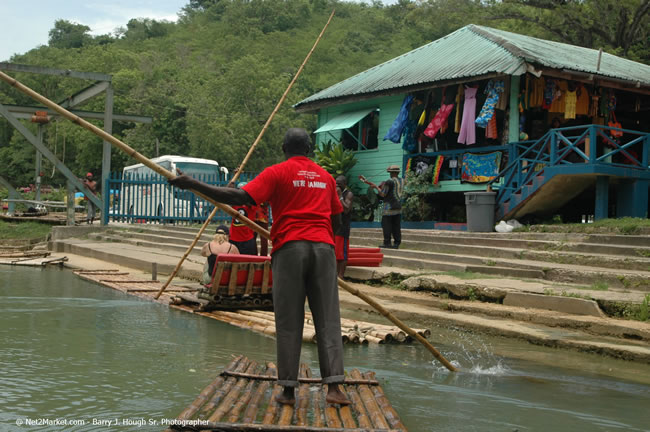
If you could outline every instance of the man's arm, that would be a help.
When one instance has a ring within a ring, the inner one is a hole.
[[[349,214],[352,208],[353,198],[354,196],[352,192],[348,192],[350,193],[345,194],[344,198],[341,201],[344,211],[342,211],[346,214]]]
[[[186,175],[182,175],[168,180],[168,183],[175,187],[183,189],[192,189],[201,193],[211,198],[217,202],[230,205],[254,205],[256,204],[247,192],[241,189],[230,188],[226,187],[218,187],[212,186],[194,179],[191,177]]]

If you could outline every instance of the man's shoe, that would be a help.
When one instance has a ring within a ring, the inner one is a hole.
[[[391,248],[393,247],[389,244],[390,245],[383,244],[378,246],[380,248]]]

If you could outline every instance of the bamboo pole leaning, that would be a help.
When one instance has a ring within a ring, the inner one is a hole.
[[[60,114],[74,123],[92,132],[121,150],[155,172],[169,179],[175,178],[174,174],[149,159],[115,137],[83,119],[19,82],[15,79],[0,71],[0,79]],[[423,337],[415,332],[373,299],[338,277],[338,285],[350,293],[360,298],[375,309],[409,335],[421,343],[450,371],[459,370],[447,360]],[[220,203],[197,190],[189,189],[196,195],[213,204],[229,215],[237,218],[251,229],[270,240],[270,233],[226,204]]]
[[[330,23],[336,11],[333,10],[327,22],[301,65],[286,89],[255,140],[249,149],[242,162],[235,172],[228,184],[228,187],[233,186],[244,169],[253,152],[263,137],[273,119],[286,98],[291,89],[307,63]],[[155,297],[157,300],[177,274],[186,258],[187,258],[198,242],[206,229],[216,214],[218,207],[214,207],[196,235],[194,239],[186,251],[177,264],[165,283]]]

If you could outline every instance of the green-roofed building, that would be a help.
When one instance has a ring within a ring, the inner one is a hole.
[[[650,134],[650,66],[625,59],[601,51],[531,37],[476,25],[468,25],[444,37],[360,73],[308,97],[295,105],[297,112],[317,113],[316,143],[339,142],[346,148],[355,152],[358,162],[350,174],[351,180],[362,174],[377,184],[387,178],[386,167],[395,164],[431,183],[430,193],[422,198],[434,205],[435,212],[421,218],[441,222],[460,222],[464,214],[465,192],[485,191],[488,184],[496,192],[496,217],[505,219],[562,213],[566,221],[594,213],[596,218],[628,216],[648,217],[648,201]],[[470,100],[475,91],[475,108]]]

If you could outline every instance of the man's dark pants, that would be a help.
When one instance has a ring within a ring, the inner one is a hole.
[[[341,334],[339,302],[334,247],[328,244],[305,241],[293,241],[285,244],[272,254],[273,288],[273,296],[276,330],[278,384],[287,387],[297,387],[304,318],[304,302],[307,297],[316,332],[321,376],[324,384],[344,382],[343,351]]]
[[[391,234],[394,241],[392,245],[396,247],[400,245],[401,241],[401,213],[396,215],[386,215],[382,216],[382,222],[381,222],[383,233],[384,241],[383,246],[391,246]]]

